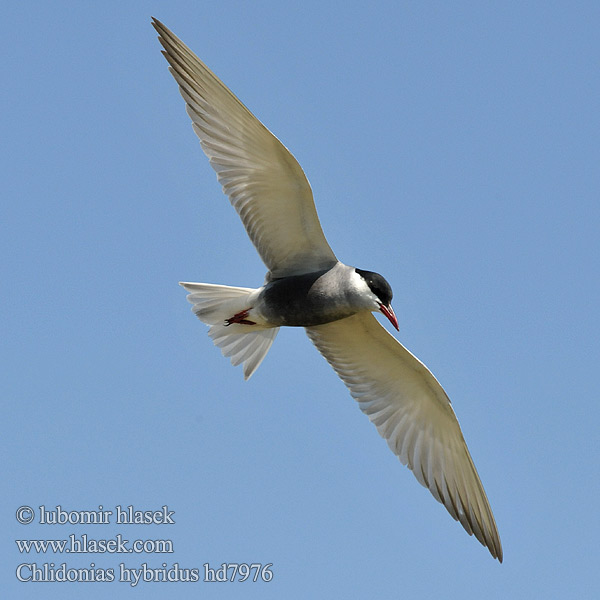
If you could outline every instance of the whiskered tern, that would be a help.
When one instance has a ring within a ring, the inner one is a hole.
[[[295,158],[183,42],[157,20],[152,20],[172,73],[178,84],[195,131],[217,177],[268,270],[264,284],[257,289],[201,283],[183,283],[195,314],[210,327],[209,336],[235,366],[242,364],[246,380],[261,364],[281,326],[305,327],[308,336],[343,381],[398,458],[466,530],[488,548],[492,556],[502,562],[502,548],[492,511],[447,395],[429,369],[398,342],[374,317],[373,312],[382,312],[397,330],[398,322],[391,305],[392,289],[382,275],[345,265],[336,258],[321,229],[308,180]]]

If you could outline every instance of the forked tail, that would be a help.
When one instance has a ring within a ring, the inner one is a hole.
[[[210,327],[209,334],[215,345],[221,348],[223,355],[230,358],[232,364],[236,366],[243,363],[244,376],[246,380],[253,374],[265,357],[280,328],[266,328],[260,325],[253,325],[236,322],[229,324],[227,320],[249,308],[249,297],[258,290],[250,288],[245,288],[203,283],[179,283],[189,294],[186,299],[193,305],[192,309],[198,318]]]

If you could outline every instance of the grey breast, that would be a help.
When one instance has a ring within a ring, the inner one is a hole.
[[[307,327],[323,324],[344,318],[356,313],[357,309],[356,303],[352,303],[352,290],[346,274],[335,268],[311,273],[272,280],[265,288],[262,295],[264,303],[263,311],[271,323],[280,326],[298,326]]]

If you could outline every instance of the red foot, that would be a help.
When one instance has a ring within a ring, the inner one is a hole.
[[[238,323],[238,324],[255,325],[256,323],[245,318],[248,317],[250,309],[246,309],[236,314],[230,318],[225,320],[225,325],[227,326]]]

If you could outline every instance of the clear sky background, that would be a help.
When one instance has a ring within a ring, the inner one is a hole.
[[[599,399],[600,55],[598,2],[221,2],[13,2],[3,6],[1,279],[2,283],[2,498],[0,503],[2,588],[6,598],[263,598],[428,598],[553,599],[598,597]],[[502,566],[462,529],[398,461],[301,330],[282,330],[262,366],[249,382],[222,357],[190,310],[178,280],[260,286],[265,270],[202,153],[150,23],[153,14],[179,35],[292,151],[310,178],[324,231],[341,261],[384,274],[394,289],[401,341],[433,370],[451,398],[497,519],[506,557]],[[30,563],[109,568],[172,565],[203,570],[204,563],[273,563],[271,583],[19,583],[16,565]],[[86,510],[119,506],[175,510],[173,525],[120,526],[20,525],[14,513],[21,506]],[[14,539],[66,539],[71,533],[91,538],[172,539],[174,554],[19,554]]]

